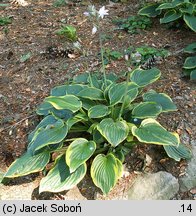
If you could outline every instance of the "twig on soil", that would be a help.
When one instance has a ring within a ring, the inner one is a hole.
[[[14,124],[4,128],[0,129],[0,133],[4,131],[5,130],[15,127],[21,123],[22,122],[30,118],[35,116],[35,114],[28,116],[22,119]]]

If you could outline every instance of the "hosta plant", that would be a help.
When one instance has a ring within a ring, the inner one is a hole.
[[[40,193],[44,191],[58,192],[70,189],[79,183],[90,170],[90,174],[95,185],[101,189],[105,195],[113,188],[122,174],[123,168],[123,164],[126,154],[129,153],[134,145],[140,143],[162,145],[169,156],[178,161],[182,158],[189,158],[191,154],[190,150],[180,142],[178,134],[167,131],[156,119],[161,113],[178,110],[169,96],[163,93],[159,93],[153,90],[143,93],[142,89],[157,80],[161,74],[158,69],[154,68],[149,70],[136,69],[127,75],[127,80],[123,82],[118,82],[117,77],[112,74],[106,76],[106,84],[102,78],[86,73],[74,77],[72,81],[64,85],[58,86],[52,89],[50,96],[46,97],[41,105],[37,108],[37,114],[43,116],[43,119],[32,132],[28,136],[29,143],[25,154],[14,162],[9,168],[3,178],[12,178],[29,174],[45,170],[46,176],[41,179],[39,190]],[[52,164],[51,169],[46,168],[48,163]]]
[[[175,21],[179,19],[183,19],[186,24],[189,28],[195,32],[196,30],[196,4],[195,0],[172,0],[171,2],[157,3],[153,3],[146,6],[142,8],[139,12],[140,15],[144,15],[150,17],[155,17],[163,12],[164,12],[164,17],[160,19],[160,23],[167,23]]]
[[[186,48],[185,46],[184,52],[187,53],[191,54],[191,56],[187,57],[185,60],[183,67],[184,71],[183,69],[183,75],[186,76],[190,76],[191,81],[192,80],[196,80],[196,42],[189,44]]]

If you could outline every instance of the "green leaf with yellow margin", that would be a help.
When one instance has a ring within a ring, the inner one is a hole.
[[[97,155],[94,159],[91,166],[91,176],[93,181],[95,185],[101,189],[104,194],[108,194],[110,191],[115,185],[122,173],[122,163],[111,153],[107,155],[101,154]]]
[[[157,93],[156,91],[152,90],[149,91],[143,95],[143,97],[144,101],[155,102],[161,106],[162,108],[162,112],[176,111],[177,109],[176,105],[174,104],[172,100],[167,94],[161,93]]]
[[[169,157],[175,159],[173,160],[180,161],[182,159],[190,159],[192,157],[192,153],[191,149],[181,143],[180,142],[179,146],[173,146],[167,145],[163,146],[166,152]]]
[[[184,20],[188,27],[195,32],[196,32],[196,16],[194,15],[185,14],[183,17]]]
[[[149,118],[142,121],[140,127],[138,128],[135,126],[132,127],[132,133],[140,142],[153,144],[162,145],[167,145],[178,146],[180,142],[179,137],[179,136],[169,132],[163,127],[154,119]]]
[[[30,144],[29,142],[28,150],[32,152],[36,152],[35,151],[40,149],[47,145],[56,144],[62,141],[66,136],[68,131],[68,127],[66,123],[59,119],[56,123],[48,125],[47,127],[43,129],[43,128],[35,134],[31,142]]]
[[[158,104],[155,102],[142,102],[136,106],[132,111],[132,114],[133,118],[137,118],[141,119],[148,118],[154,118],[158,116],[162,111],[162,107]]]
[[[43,170],[49,161],[50,157],[50,153],[46,151],[43,152],[39,154],[33,155],[29,152],[27,150],[27,152],[15,161],[13,162],[4,176],[4,177],[11,178],[27,175],[31,173],[39,172],[39,171]]]
[[[79,97],[93,100],[105,100],[103,93],[104,92],[99,89],[92,87],[88,87],[84,89],[78,93],[78,95]]]
[[[89,118],[101,118],[107,115],[111,112],[107,106],[105,105],[96,105],[92,107],[88,110],[88,114]]]
[[[139,10],[138,14],[140,15],[144,15],[150,17],[156,17],[156,16],[161,14],[161,10],[157,10],[157,9],[160,4],[161,3],[152,3],[154,4],[150,4],[146,6]]]
[[[154,68],[147,70],[145,70],[139,69],[138,68],[136,69],[132,72],[130,76],[130,80],[135,83],[140,87],[143,87],[156,81],[161,75],[160,70],[156,69],[158,68]]]
[[[67,109],[72,111],[73,112],[77,112],[82,106],[82,104],[78,97],[77,97],[73,95],[67,95],[63,96],[51,96],[47,97],[44,101],[50,103],[55,109],[60,110]]]
[[[168,23],[174,21],[178,19],[182,16],[182,13],[180,12],[175,11],[177,10],[171,10],[165,13],[163,18],[160,19],[160,23],[163,24],[164,23]]]
[[[89,141],[83,138],[79,138],[75,140],[69,145],[69,146],[66,152],[66,162],[70,169],[70,171],[71,173],[75,171],[78,167],[89,159],[93,154],[96,149],[96,143],[93,141]]]
[[[39,193],[46,191],[53,192],[59,192],[70,189],[77,185],[84,177],[86,173],[87,167],[85,163],[83,164],[74,171],[76,172],[70,173],[70,172],[69,168],[65,161],[65,155],[63,154],[56,159],[54,167],[50,170],[46,177],[42,178],[41,183],[40,181]]]
[[[104,119],[98,124],[97,129],[106,140],[114,147],[115,147],[121,143],[121,142],[125,140],[128,135],[129,129],[126,123],[127,122],[121,121],[115,121],[111,118],[107,118],[105,119]]]

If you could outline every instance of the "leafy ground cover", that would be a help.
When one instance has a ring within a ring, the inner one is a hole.
[[[31,132],[40,120],[35,113],[36,108],[49,93],[51,88],[61,84],[75,75],[85,72],[89,64],[89,69],[95,73],[99,70],[101,64],[99,56],[99,42],[97,36],[91,34],[92,27],[83,14],[86,9],[86,4],[66,5],[63,7],[54,7],[54,1],[30,1],[29,7],[7,7],[0,10],[1,17],[12,17],[12,23],[6,26],[6,32],[4,26],[0,26],[0,131],[0,169],[5,171],[10,164],[25,151],[27,144],[27,134]],[[111,50],[117,50],[122,52],[129,47],[151,46],[160,49],[165,48],[171,53],[169,57],[165,58],[158,66],[162,73],[161,79],[156,83],[145,89],[146,91],[152,88],[159,92],[165,92],[173,99],[177,106],[179,112],[174,112],[160,117],[160,123],[170,130],[178,132],[185,144],[189,145],[192,141],[196,139],[194,132],[196,127],[195,110],[195,97],[196,93],[195,84],[187,79],[181,77],[184,60],[183,48],[187,45],[194,41],[194,33],[185,29],[175,29],[169,30],[164,26],[160,25],[158,20],[153,20],[152,28],[143,31],[139,34],[128,34],[124,31],[116,30],[116,26],[112,21],[113,18],[126,18],[136,13],[139,8],[138,1],[128,1],[126,5],[122,4],[114,4],[106,5],[110,14],[102,24],[105,31],[105,38],[104,43],[107,48]],[[170,172],[177,177],[183,173],[186,166],[186,161],[176,162],[168,158],[161,147],[159,148],[152,146],[144,145],[142,146],[136,146],[132,154],[127,157],[126,162],[126,166],[131,175],[127,177],[122,178],[114,189],[108,196],[111,197],[127,188],[128,183],[134,178],[134,171],[143,171],[146,155],[149,155],[152,159],[152,164],[146,169],[150,172],[156,172],[162,170]],[[64,37],[60,37],[55,33],[65,24],[74,26],[77,30],[77,34],[81,42],[82,46],[88,49],[88,58],[78,54],[71,58],[67,58],[56,55],[48,56],[42,54],[50,47],[61,49],[69,49],[73,47]],[[115,73],[123,79],[126,66],[123,58],[111,60],[106,67],[107,71]],[[87,198],[92,199],[97,190],[87,176],[86,180],[79,185],[80,190]],[[42,194],[40,197],[35,191],[34,198],[38,199],[47,198],[54,199],[55,195],[51,194]],[[24,180],[18,179],[10,184],[23,184]],[[192,197],[187,193],[181,193],[181,199]],[[32,177],[39,181],[41,174]],[[104,3],[96,1],[97,6]],[[89,187],[93,188],[90,192],[86,189]]]

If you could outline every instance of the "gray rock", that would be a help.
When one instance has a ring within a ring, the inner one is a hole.
[[[39,185],[39,180],[35,180],[35,181],[28,183],[24,183],[20,185],[11,185],[11,186],[0,184],[0,200],[32,200],[33,198],[34,191]],[[82,195],[77,187],[74,187],[74,188],[68,191],[62,192],[61,195],[65,200],[85,200],[87,199],[83,196]],[[41,196],[36,197],[36,199],[51,199],[51,194],[53,193],[47,193],[43,196],[39,195]]]
[[[195,187],[196,187],[196,147],[195,145],[192,149],[193,155],[192,159],[188,162],[188,165],[186,169],[186,174],[182,177],[179,179],[180,188],[180,191],[183,192],[187,191]]]
[[[38,186],[37,182],[31,182],[29,183],[25,183],[20,185],[6,186],[2,184],[0,184],[0,200],[31,200],[34,189]]]
[[[137,177],[134,183],[128,192],[128,199],[131,200],[168,200],[172,198],[178,193],[179,187],[178,180],[173,176],[169,173],[161,171],[160,172],[153,174],[144,174],[140,176]]]
[[[83,196],[78,188],[79,187],[75,187],[73,188],[66,193],[66,195],[64,195],[64,199],[67,200],[86,200],[88,199]]]

